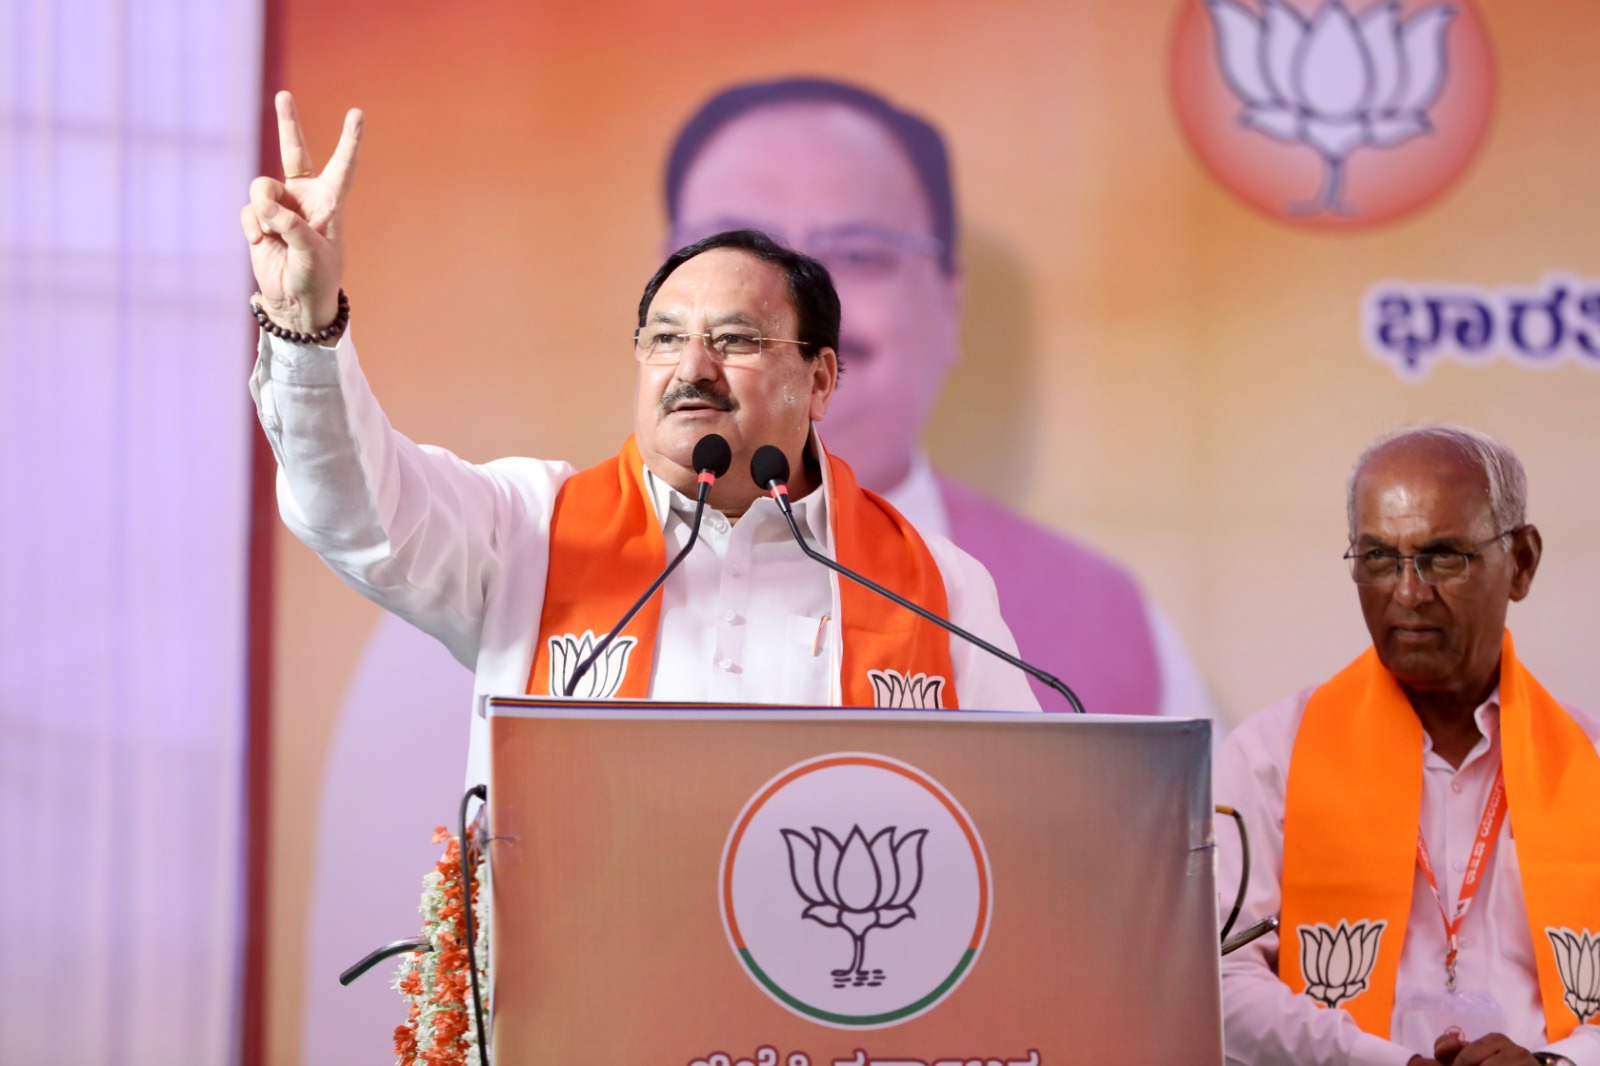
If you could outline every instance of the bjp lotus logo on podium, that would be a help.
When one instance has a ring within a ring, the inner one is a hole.
[[[1223,184],[1254,206],[1284,220],[1324,228],[1358,226],[1397,218],[1431,201],[1458,178],[1477,151],[1487,127],[1492,95],[1492,70],[1482,22],[1466,0],[1373,0],[1365,5],[1344,0],[1192,0],[1184,5],[1172,57],[1173,96],[1180,123],[1195,151]]]
[[[895,839],[896,827],[885,828],[868,840],[859,825],[852,827],[843,844],[825,828],[813,827],[811,837],[792,829],[779,830],[788,844],[791,882],[806,905],[800,916],[828,927],[848,930],[854,944],[851,962],[844,968],[830,970],[836,988],[847,985],[879,987],[886,977],[884,970],[865,968],[865,938],[873,929],[887,929],[917,916],[910,906],[922,885],[922,846],[928,831],[919,829]]]
[[[719,892],[725,930],[737,958],[756,986],[784,1009],[832,1028],[867,1029],[894,1026],[932,1010],[954,992],[974,966],[987,937],[993,898],[992,874],[976,825],[950,792],[922,770],[884,755],[842,752],[812,759],[783,770],[754,794],[733,824],[721,860]]]

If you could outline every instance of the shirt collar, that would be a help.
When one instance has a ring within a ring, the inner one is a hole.
[[[822,474],[821,484],[804,498],[790,500],[797,525],[809,536],[813,546],[825,551],[831,547],[829,504],[831,489],[826,453],[813,427],[808,443],[818,456]],[[674,515],[686,523],[692,522],[696,501],[675,489],[663,479],[656,476],[646,464],[644,468],[646,488],[661,526],[665,529],[669,518]],[[782,521],[781,513],[771,497],[763,497],[755,502],[745,516],[766,520]],[[707,505],[707,514],[721,514],[716,509]]]
[[[1498,685],[1474,712],[1474,719],[1479,729],[1481,735],[1491,739],[1498,728],[1501,707],[1499,701],[1500,695]]]
[[[1497,686],[1484,701],[1474,710],[1474,721],[1480,737],[1462,763],[1460,769],[1464,768],[1483,754],[1491,750],[1498,734],[1500,713],[1499,690]],[[1434,749],[1431,736],[1424,730],[1424,757],[1432,754]]]

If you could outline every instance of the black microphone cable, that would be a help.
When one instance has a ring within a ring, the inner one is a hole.
[[[751,458],[751,474],[756,483],[770,491],[802,551],[808,556],[833,571],[885,597],[949,632],[957,635],[1041,681],[1064,696],[1074,711],[1079,714],[1087,713],[1077,695],[1062,681],[867,578],[844,567],[811,547],[804,538],[793,516],[786,483],[789,473],[789,463],[782,451],[771,445],[762,445]]]
[[[580,662],[566,686],[563,696],[571,697],[581,679],[655,593],[696,544],[706,501],[716,480],[726,473],[732,462],[731,448],[720,434],[711,433],[701,438],[693,449],[692,462],[698,474],[699,484],[688,542],[621,619],[593,648],[588,656]]]
[[[469,855],[467,814],[470,801],[475,798],[486,804],[488,788],[481,784],[468,790],[462,797],[458,816],[460,875],[464,901],[463,914],[464,930],[473,1002],[473,1016],[482,1066],[489,1066],[482,997],[476,955],[476,936],[471,886],[472,874]],[[340,974],[340,984],[347,986],[383,960],[405,952],[428,952],[434,949],[426,937],[391,942],[375,950]],[[487,840],[480,849],[487,854]],[[480,897],[486,886],[480,885]]]
[[[1228,940],[1230,931],[1240,915],[1245,897],[1250,873],[1250,858],[1248,838],[1243,819],[1237,810],[1231,806],[1219,804],[1215,808],[1216,813],[1231,817],[1237,826],[1241,850],[1241,872],[1235,899],[1227,919],[1222,929],[1220,938],[1224,943]]]
[[[459,814],[459,850],[461,869],[461,883],[463,890],[465,934],[480,1062],[485,1066],[489,1066],[489,1055],[485,1032],[482,993],[480,987],[475,947],[475,934],[473,917],[472,878],[469,859],[467,814],[469,802],[475,798],[486,804],[488,788],[480,783],[468,790],[462,797]],[[487,840],[483,851],[487,854]],[[480,886],[480,893],[488,887]]]

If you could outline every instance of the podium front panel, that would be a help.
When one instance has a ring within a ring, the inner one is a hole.
[[[758,1066],[1140,1063],[1221,1063],[1208,722],[1088,716],[555,704],[507,698],[489,701],[493,755],[490,791],[492,1050],[498,1062]]]

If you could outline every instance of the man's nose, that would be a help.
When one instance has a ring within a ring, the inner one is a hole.
[[[1396,577],[1395,598],[1403,604],[1409,606],[1425,601],[1434,595],[1433,587],[1423,581],[1417,559],[1413,556],[1399,560],[1399,572]]]
[[[681,351],[676,370],[675,377],[684,381],[699,381],[714,380],[722,374],[722,365],[714,358],[706,336],[701,334],[689,334]]]

